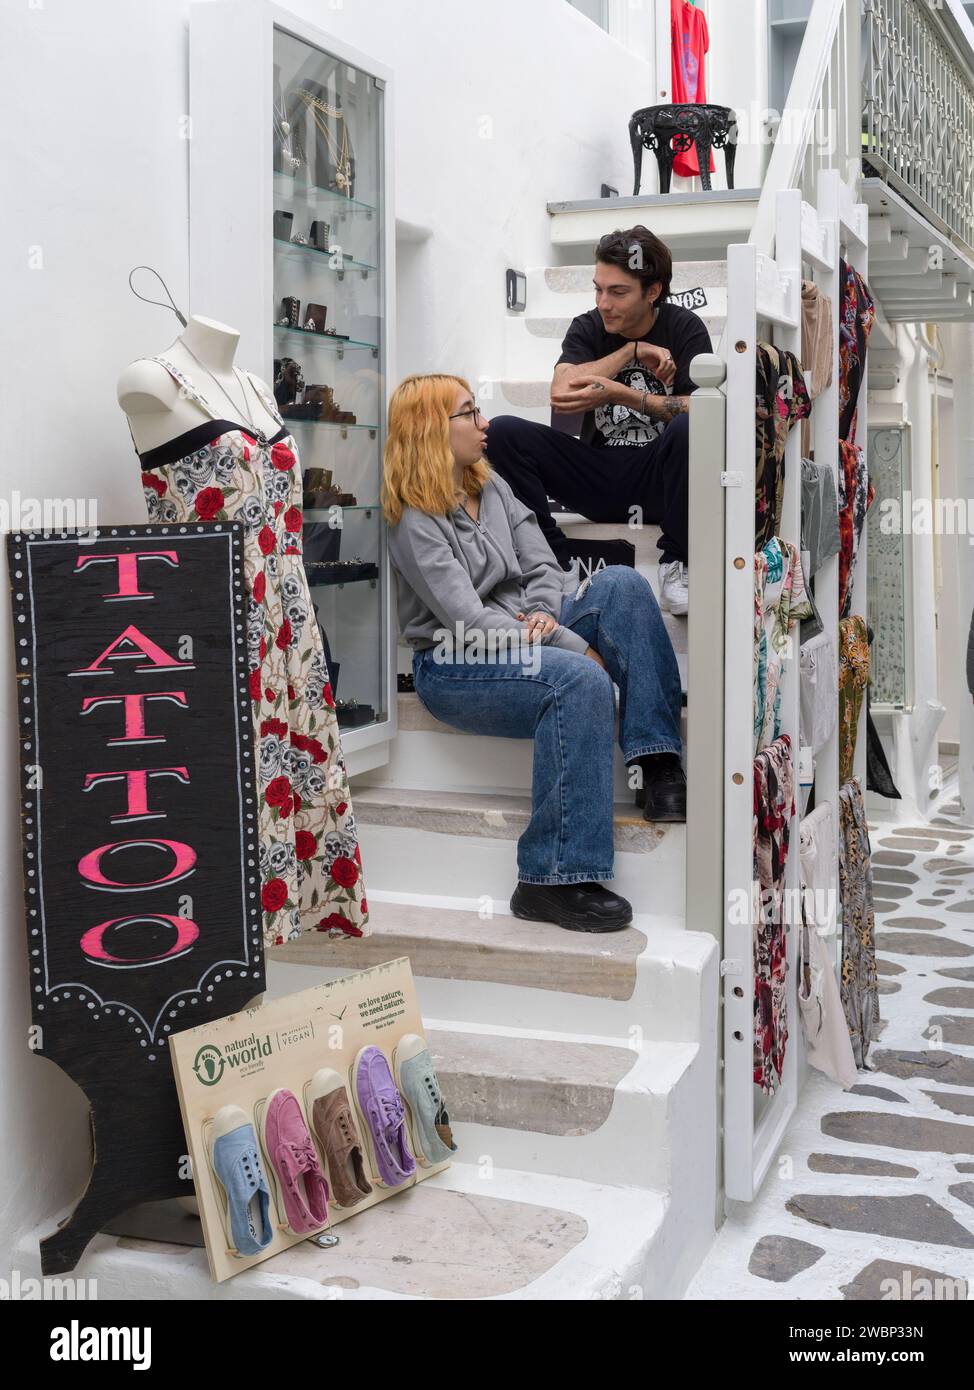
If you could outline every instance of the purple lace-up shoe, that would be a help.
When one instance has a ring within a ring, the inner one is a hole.
[[[360,1050],[351,1069],[352,1089],[362,1121],[362,1131],[373,1169],[383,1186],[398,1187],[416,1172],[416,1161],[407,1145],[405,1108],[386,1057],[378,1047],[373,1045]]]

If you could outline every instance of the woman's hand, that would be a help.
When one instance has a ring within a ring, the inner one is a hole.
[[[530,616],[520,612],[516,615],[519,621],[525,621],[525,634],[528,641],[533,642],[540,640],[548,634],[554,631],[558,624],[552,616],[539,610]]]
[[[636,345],[636,353],[638,361],[649,368],[661,383],[668,386],[674,381],[676,373],[676,364],[668,349],[640,341]]]
[[[568,384],[551,395],[551,404],[554,410],[561,413],[581,413],[586,412],[600,405],[610,404],[617,400],[620,383],[605,377],[593,376],[576,377]]]

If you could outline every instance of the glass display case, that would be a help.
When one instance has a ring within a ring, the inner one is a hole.
[[[395,661],[385,527],[379,504],[388,386],[394,224],[387,164],[389,75],[368,59],[263,0],[208,0],[191,11],[191,309],[242,327],[238,363],[255,356],[299,447],[304,487],[304,561],[351,771],[361,771],[383,760],[379,745],[393,734]],[[262,67],[267,79],[242,94],[237,74]],[[214,218],[223,226],[223,238],[211,238]],[[242,199],[239,177],[250,181]],[[371,758],[349,756],[372,748]]]

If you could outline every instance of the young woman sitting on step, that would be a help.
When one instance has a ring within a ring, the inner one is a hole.
[[[681,683],[674,652],[650,584],[632,568],[609,565],[584,582],[560,568],[532,512],[489,467],[483,456],[490,424],[478,411],[469,384],[460,377],[438,374],[408,377],[391,398],[382,499],[396,579],[400,633],[412,651],[416,695],[435,718],[465,732],[534,740],[532,814],[517,846],[518,881],[510,908],[515,916],[588,932],[615,931],[631,923],[632,906],[599,882],[613,877],[613,738],[616,713],[613,683],[619,687],[619,741],[626,763],[640,765],[642,786],[636,796],[647,820],[685,820],[686,786],[680,760]]]

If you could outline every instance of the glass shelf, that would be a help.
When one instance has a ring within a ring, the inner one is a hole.
[[[285,257],[290,253],[300,256],[309,255],[316,257],[323,257],[330,260],[334,253],[330,250],[324,250],[309,244],[298,243],[284,238],[274,237],[275,251]],[[329,265],[322,267],[340,276],[352,271],[359,271],[366,279],[370,273],[377,273],[377,266],[356,260],[350,256],[342,255],[342,267]]]
[[[275,334],[298,334],[306,340],[313,340],[327,347],[332,351],[365,350],[371,351],[374,355],[378,353],[378,344],[349,339],[302,328],[273,324]]]
[[[303,513],[306,521],[328,523],[330,508],[305,508]],[[376,512],[380,510],[379,504],[356,504],[352,506],[344,506],[335,502],[332,506],[337,508],[343,512]]]
[[[274,172],[274,191],[286,198],[292,198],[302,194],[313,194],[316,202],[326,203],[339,209],[339,215],[349,215],[371,219],[377,215],[378,209],[372,205],[346,196],[336,190],[328,189],[285,173]]]
[[[295,424],[329,428],[335,430],[347,431],[352,430],[368,430],[372,436],[378,431],[378,426],[374,424],[352,423],[346,423],[327,420],[304,419],[285,416],[281,416],[288,425]]]

